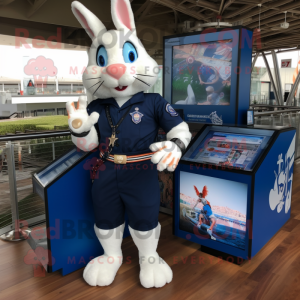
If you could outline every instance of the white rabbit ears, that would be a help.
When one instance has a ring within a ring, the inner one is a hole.
[[[81,25],[86,31],[92,40],[96,38],[101,31],[106,33],[106,28],[104,25],[94,14],[78,1],[74,1],[71,5],[71,10],[72,8],[73,13]],[[112,19],[115,26],[117,30],[132,30],[135,35],[135,26],[134,17],[129,0],[111,0],[111,9]]]
[[[96,38],[101,31],[104,33],[105,31],[106,33],[106,28],[104,25],[94,14],[78,1],[74,1],[73,3],[72,1],[71,8],[73,13],[81,25],[86,31],[92,40]]]
[[[117,30],[131,30],[135,33],[135,28],[134,15],[132,11],[131,5],[129,0],[111,0],[111,11],[113,22]]]

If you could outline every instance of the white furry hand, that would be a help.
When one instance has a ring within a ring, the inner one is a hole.
[[[68,121],[69,127],[72,131],[76,133],[80,133],[90,131],[94,124],[98,121],[100,115],[96,112],[94,112],[90,115],[88,115],[87,110],[87,102],[86,97],[82,96],[80,96],[78,102],[77,109],[75,109],[75,107],[74,102],[70,101],[66,103],[66,107],[68,112],[69,119]]]
[[[171,172],[175,170],[182,155],[182,153],[179,147],[174,143],[170,141],[163,141],[165,142],[161,142],[155,143],[150,145],[150,150],[154,152],[156,152],[152,157],[151,159],[152,163],[157,164],[157,168],[160,172],[166,169]]]

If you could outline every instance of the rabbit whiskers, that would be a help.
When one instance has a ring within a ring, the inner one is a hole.
[[[142,80],[134,76],[133,77],[135,78],[148,86],[149,86],[151,85]]]
[[[134,75],[141,76],[152,77],[156,77],[154,76],[143,74],[136,74]]]
[[[99,81],[95,84],[88,88],[89,89],[90,89],[101,82],[101,80]]]
[[[103,80],[99,85],[98,87],[93,94],[94,95],[102,85],[104,82]]]

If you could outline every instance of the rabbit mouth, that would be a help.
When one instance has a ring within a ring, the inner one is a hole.
[[[115,90],[119,91],[123,91],[126,90],[128,86],[119,86],[115,88]]]

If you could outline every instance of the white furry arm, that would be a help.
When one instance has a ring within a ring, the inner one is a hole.
[[[150,147],[151,151],[155,152],[150,160],[155,164],[157,164],[157,168],[160,172],[166,169],[171,172],[175,170],[177,166],[182,155],[182,153],[178,146],[170,140],[174,138],[180,139],[185,145],[187,147],[191,139],[191,135],[188,125],[184,122],[183,122],[171,129],[167,134],[167,141],[152,144]]]
[[[177,138],[181,140],[185,145],[187,147],[191,140],[192,135],[189,130],[189,128],[186,122],[183,122],[178,125],[172,128],[167,134],[167,140],[169,141],[172,139]]]
[[[72,141],[78,148],[86,152],[91,151],[99,145],[99,141],[97,132],[94,126],[94,124],[98,122],[99,116],[98,112],[94,112],[90,115],[88,115],[86,107],[87,107],[87,102],[85,97],[80,97],[78,103],[77,110],[73,102],[68,102],[66,105],[68,113],[69,118],[68,122],[71,133]]]

